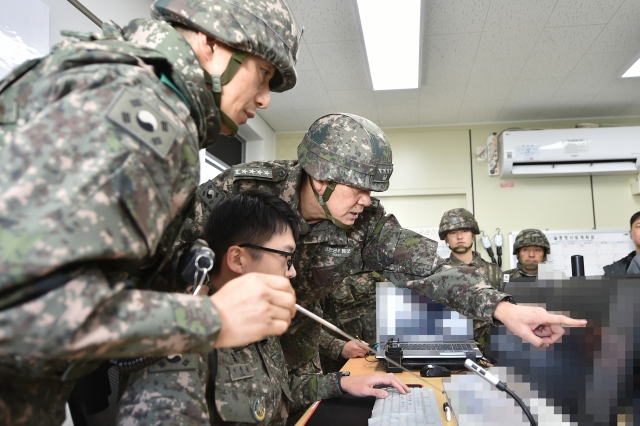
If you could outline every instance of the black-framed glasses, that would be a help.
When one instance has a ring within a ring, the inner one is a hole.
[[[287,252],[274,249],[266,247],[256,245],[248,243],[237,245],[240,247],[247,247],[261,250],[278,254],[285,256],[287,259],[287,270],[290,270],[294,260],[295,252]]]

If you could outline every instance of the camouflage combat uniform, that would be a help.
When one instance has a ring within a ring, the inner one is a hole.
[[[138,289],[176,290],[174,244],[192,202],[199,178],[198,150],[212,144],[219,134],[221,118],[229,128],[238,127],[215,106],[220,103],[222,87],[232,79],[248,52],[268,60],[276,70],[268,85],[272,91],[285,91],[295,86],[298,36],[289,8],[279,0],[251,2],[156,0],[151,7],[155,20],[135,20],[122,30],[110,21],[103,25],[103,35],[81,36],[83,43],[62,42],[45,59],[26,62],[0,83],[0,247],[0,376],[5,376],[0,391],[0,423],[14,423],[63,421],[63,404],[74,378],[91,370],[91,361],[70,366],[66,360],[157,355],[186,351],[207,352],[213,348],[220,326],[219,314],[210,299],[170,293],[155,293]],[[187,41],[168,21],[197,30],[226,43],[233,51],[231,64],[222,75],[207,75]],[[58,411],[45,414],[51,406]]]
[[[323,318],[330,322],[349,334],[362,340],[371,346],[376,345],[376,281],[370,272],[358,275],[351,276],[344,279],[329,295],[322,299]],[[323,327],[319,345],[323,373],[338,372],[347,361],[340,356],[346,342],[342,336]]]
[[[498,265],[490,263],[484,260],[478,252],[473,251],[473,259],[469,264],[465,264],[451,253],[450,257],[447,260],[447,264],[453,266],[471,266],[476,268],[488,281],[495,289],[502,291],[504,287],[503,277],[503,273]],[[473,324],[474,332],[474,339],[481,344],[485,344],[485,341],[490,331],[491,323],[484,321],[474,320]]]
[[[122,30],[113,23],[105,23],[103,40],[66,41],[56,46],[48,57],[22,65],[0,84],[0,286],[2,293],[0,316],[0,376],[4,385],[0,390],[0,421],[13,417],[13,423],[33,421],[52,422],[64,419],[64,403],[76,377],[93,369],[81,362],[69,366],[69,359],[91,359],[212,349],[221,323],[215,307],[209,299],[131,289],[149,287],[157,268],[167,259],[199,180],[198,150],[216,138],[219,131],[218,111],[205,84],[202,70],[188,42],[164,21],[136,20]],[[42,414],[52,407],[56,414]]]
[[[278,337],[271,336],[258,342],[234,349],[219,349],[207,356],[189,355],[168,357],[150,367],[130,374],[119,408],[118,423],[123,426],[170,425],[224,425],[256,423],[266,425],[285,425],[289,411],[301,411],[317,400],[341,395],[336,375],[289,375]],[[217,360],[215,380],[211,377],[211,367]]]
[[[537,229],[525,229],[518,233],[515,239],[513,249],[513,255],[517,255],[518,262],[516,268],[514,268],[504,272],[504,274],[509,275],[510,278],[529,277],[537,277],[537,272],[533,274],[528,273],[524,270],[520,260],[519,251],[522,247],[533,246],[537,246],[543,248],[545,254],[542,262],[546,261],[547,257],[550,253],[550,245],[544,233]]]
[[[445,241],[448,234],[454,231],[470,231],[474,236],[480,234],[479,226],[473,214],[469,211],[463,208],[455,208],[445,212],[442,217],[439,227],[438,234],[441,240]],[[499,265],[489,263],[484,260],[479,253],[472,251],[472,259],[470,263],[466,264],[456,257],[453,252],[456,248],[454,247],[451,254],[446,263],[451,266],[470,266],[474,267],[486,278],[493,288],[502,291],[504,287],[503,275]],[[490,331],[491,323],[486,321],[474,320],[473,324],[474,330],[474,339],[483,345]],[[468,247],[458,246],[464,251],[460,254],[468,253],[472,248],[472,242]]]

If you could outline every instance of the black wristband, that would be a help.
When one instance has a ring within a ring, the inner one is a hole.
[[[350,372],[346,371],[344,372],[337,372],[336,375],[338,387],[339,391],[343,394],[344,394],[348,393],[344,391],[341,385],[341,378],[344,376],[349,376],[350,374]]]

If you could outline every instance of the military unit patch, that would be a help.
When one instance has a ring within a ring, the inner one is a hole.
[[[123,89],[113,102],[107,113],[107,117],[113,122],[124,129],[151,148],[159,155],[163,158],[165,158],[172,146],[178,132],[174,125],[160,112],[145,101],[138,95],[128,89]]]

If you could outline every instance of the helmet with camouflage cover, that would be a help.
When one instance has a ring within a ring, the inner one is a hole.
[[[480,232],[477,222],[471,212],[463,208],[456,208],[447,211],[444,213],[439,226],[439,236],[441,240],[444,240],[446,235],[451,231],[464,229],[469,230],[474,234],[479,234]]]
[[[298,147],[298,158],[300,165],[309,176],[321,181],[331,182],[322,197],[313,190],[328,217],[335,224],[344,229],[350,228],[332,217],[325,204],[338,183],[366,190],[380,192],[388,190],[390,177],[393,171],[392,151],[386,136],[377,125],[366,119],[356,115],[344,113],[336,113],[321,117],[312,124]]]
[[[550,245],[545,235],[542,231],[535,229],[525,229],[516,236],[513,248],[513,255],[518,255],[519,248],[530,246],[536,246],[544,248],[545,256],[550,254]]]
[[[221,87],[231,80],[244,60],[247,52],[269,61],[275,68],[275,75],[270,81],[270,90],[276,92],[284,92],[294,87],[298,78],[295,67],[301,34],[298,34],[298,29],[291,11],[285,0],[155,0],[151,6],[153,18],[182,25],[205,34],[227,45],[235,51],[226,69],[221,76],[206,76],[210,81],[216,102],[220,106]],[[237,133],[237,126],[222,112],[221,121],[229,127],[233,134]]]

